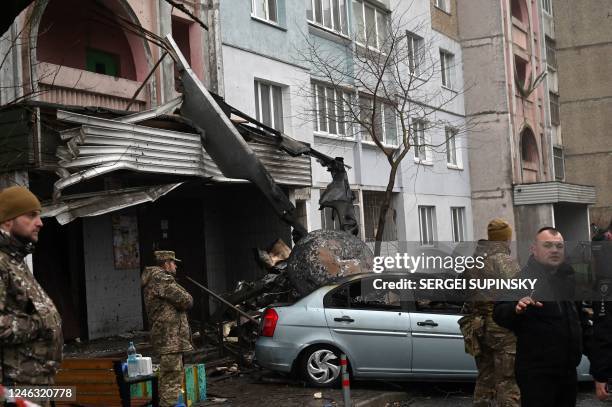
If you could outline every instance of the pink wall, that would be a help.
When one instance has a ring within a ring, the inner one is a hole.
[[[542,38],[537,1],[533,0],[500,0],[504,11],[504,26],[506,43],[507,82],[513,130],[513,171],[514,183],[543,181],[550,180],[550,175],[539,169],[547,165],[548,144],[542,145],[542,134],[545,134],[545,126],[544,109],[539,109],[538,104],[543,105],[544,101],[544,86],[542,81],[526,100],[521,97],[516,87],[514,76],[514,66],[515,54],[527,60],[527,83],[532,83],[542,70],[541,43]],[[537,144],[540,163],[536,175],[534,172],[535,166],[528,164],[521,166],[521,132],[527,127],[532,130]],[[510,4],[519,1],[524,18],[521,22],[512,17]]]
[[[112,13],[106,9],[106,13],[91,0],[64,0],[60,2],[52,0],[45,10],[38,32],[37,58],[41,61],[49,62],[59,65],[63,65],[84,70],[86,66],[86,49],[91,48],[107,52],[118,56],[120,63],[119,77],[133,80],[137,80],[134,58],[128,41],[123,31],[112,23]]]

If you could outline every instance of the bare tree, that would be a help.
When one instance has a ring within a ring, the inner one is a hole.
[[[440,81],[450,89],[452,67],[448,61],[441,61],[439,49],[434,46],[434,38],[427,39],[411,34],[427,32],[424,16],[410,18],[410,9],[402,12],[395,12],[377,21],[378,30],[368,29],[361,24],[356,25],[357,33],[351,44],[347,42],[342,53],[312,36],[304,35],[307,47],[298,51],[302,62],[312,69],[313,83],[303,88],[301,93],[311,98],[313,105],[305,114],[304,119],[314,121],[316,129],[334,133],[340,136],[356,136],[373,143],[384,155],[389,165],[389,176],[381,206],[375,236],[375,254],[379,256],[388,212],[392,199],[392,193],[401,163],[411,148],[418,149],[417,154],[422,153],[427,149],[438,151],[445,150],[448,140],[436,145],[429,143],[422,135],[432,128],[446,128],[449,124],[438,119],[436,114],[461,93],[441,88]],[[454,136],[463,130],[457,127]]]

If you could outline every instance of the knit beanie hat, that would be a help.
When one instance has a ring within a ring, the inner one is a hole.
[[[512,229],[508,222],[500,218],[496,218],[489,222],[487,229],[488,235],[488,241],[507,241],[511,240],[512,236]]]
[[[24,214],[34,211],[41,211],[41,206],[40,202],[36,196],[26,188],[21,186],[13,186],[0,191],[0,222],[2,222],[13,219]]]

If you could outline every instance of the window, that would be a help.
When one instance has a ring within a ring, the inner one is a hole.
[[[385,289],[375,289],[373,283],[374,279],[361,279],[335,289],[325,296],[323,305],[327,308],[347,308],[377,311],[397,311],[402,309],[402,302],[405,302],[407,296],[405,290],[383,288]],[[383,277],[385,282],[398,282],[398,277]]]
[[[548,67],[552,68],[557,69],[556,46],[556,45],[555,41],[550,38],[547,35],[545,39],[546,45],[546,53],[547,63]]]
[[[557,126],[560,125],[560,108],[559,95],[552,92],[550,92],[549,94],[550,104],[551,125]]]
[[[445,131],[446,143],[447,165],[458,166],[457,153],[456,141],[457,131],[456,129],[450,127],[446,127]]]
[[[515,68],[515,73],[517,81],[517,86],[522,89],[524,88],[527,80],[528,74],[528,61],[522,58],[517,55],[514,56]]]
[[[465,241],[465,207],[452,207],[451,210],[452,226],[452,230],[453,242],[457,243]]]
[[[364,217],[365,239],[367,241],[374,241],[376,236],[380,211],[384,197],[385,192],[363,191]],[[391,203],[386,215],[386,219],[385,226],[382,238],[382,241],[397,241],[396,211],[393,206],[393,196]]]
[[[433,245],[436,238],[436,230],[435,207],[433,206],[419,206],[419,216],[420,234],[420,238],[421,244],[429,246]]]
[[[426,121],[419,119],[413,119],[412,124],[413,142],[412,140],[415,158],[416,159],[422,161],[429,161],[430,157],[430,149],[427,143],[425,135],[425,127]]]
[[[367,127],[361,126],[362,139],[366,141],[373,141],[369,130],[371,129],[375,131],[376,136],[382,143],[393,146],[398,145],[397,128],[397,120],[395,108],[390,104],[377,101],[374,118],[374,123],[372,127],[371,121],[373,110],[373,98],[362,95],[360,98],[360,120],[365,123]]]
[[[564,153],[562,147],[553,147],[554,170],[555,178],[556,180],[563,181],[564,179]]]
[[[270,21],[276,23],[278,22],[277,9],[277,0],[251,0],[252,2],[251,7],[252,5],[251,14],[254,16],[261,19]]]
[[[110,53],[98,50],[88,48],[86,51],[86,70],[92,72],[112,76],[119,76],[119,57]]]
[[[434,4],[435,6],[436,7],[442,10],[447,13],[450,13],[450,7],[449,0],[435,0]]]
[[[349,110],[348,103],[351,99],[352,95],[347,92],[320,84],[312,83],[312,92],[314,99],[316,118],[315,128],[317,132],[343,137],[353,137],[348,114]]]
[[[379,50],[383,49],[387,39],[388,27],[388,14],[361,0],[353,0],[353,9],[355,21],[356,39],[357,43],[375,49]]]
[[[440,51],[441,71],[442,85],[447,88],[452,89],[453,87],[453,79],[454,59],[454,55],[445,51],[441,50]]]
[[[408,54],[408,58],[410,73],[417,76],[420,74],[420,70],[423,62],[424,56],[424,39],[420,37],[413,33],[407,32]]]
[[[310,22],[327,28],[333,31],[346,35],[348,34],[347,15],[347,8],[346,4],[348,0],[306,0],[307,18]]]
[[[521,22],[525,24],[527,23],[527,6],[525,2],[525,0],[511,0],[511,10],[512,16]]]
[[[542,6],[544,11],[549,14],[552,15],[552,0],[542,0]]]
[[[280,131],[284,131],[283,124],[282,91],[280,87],[259,81],[255,81],[255,97],[256,119],[266,125]]]

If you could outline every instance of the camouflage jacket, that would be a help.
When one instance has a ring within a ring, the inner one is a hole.
[[[484,278],[511,278],[516,276],[520,270],[518,262],[510,256],[510,248],[503,242],[480,240],[473,257],[480,256],[485,257],[483,269],[473,268],[465,272],[465,278],[477,279]],[[488,318],[491,322],[494,305],[493,301],[486,291],[479,291],[471,300],[467,305],[468,312],[478,314]]]
[[[60,316],[53,302],[36,280],[23,259],[31,252],[30,245],[26,245],[0,232],[0,339],[3,379],[6,383],[25,384],[52,384],[54,375],[62,360],[63,336]]]
[[[157,354],[165,354],[189,351],[193,349],[191,342],[191,334],[186,312],[193,306],[193,298],[182,286],[177,283],[174,276],[159,267],[147,267],[142,274],[141,282],[143,289],[144,301],[150,327],[152,344]]]

